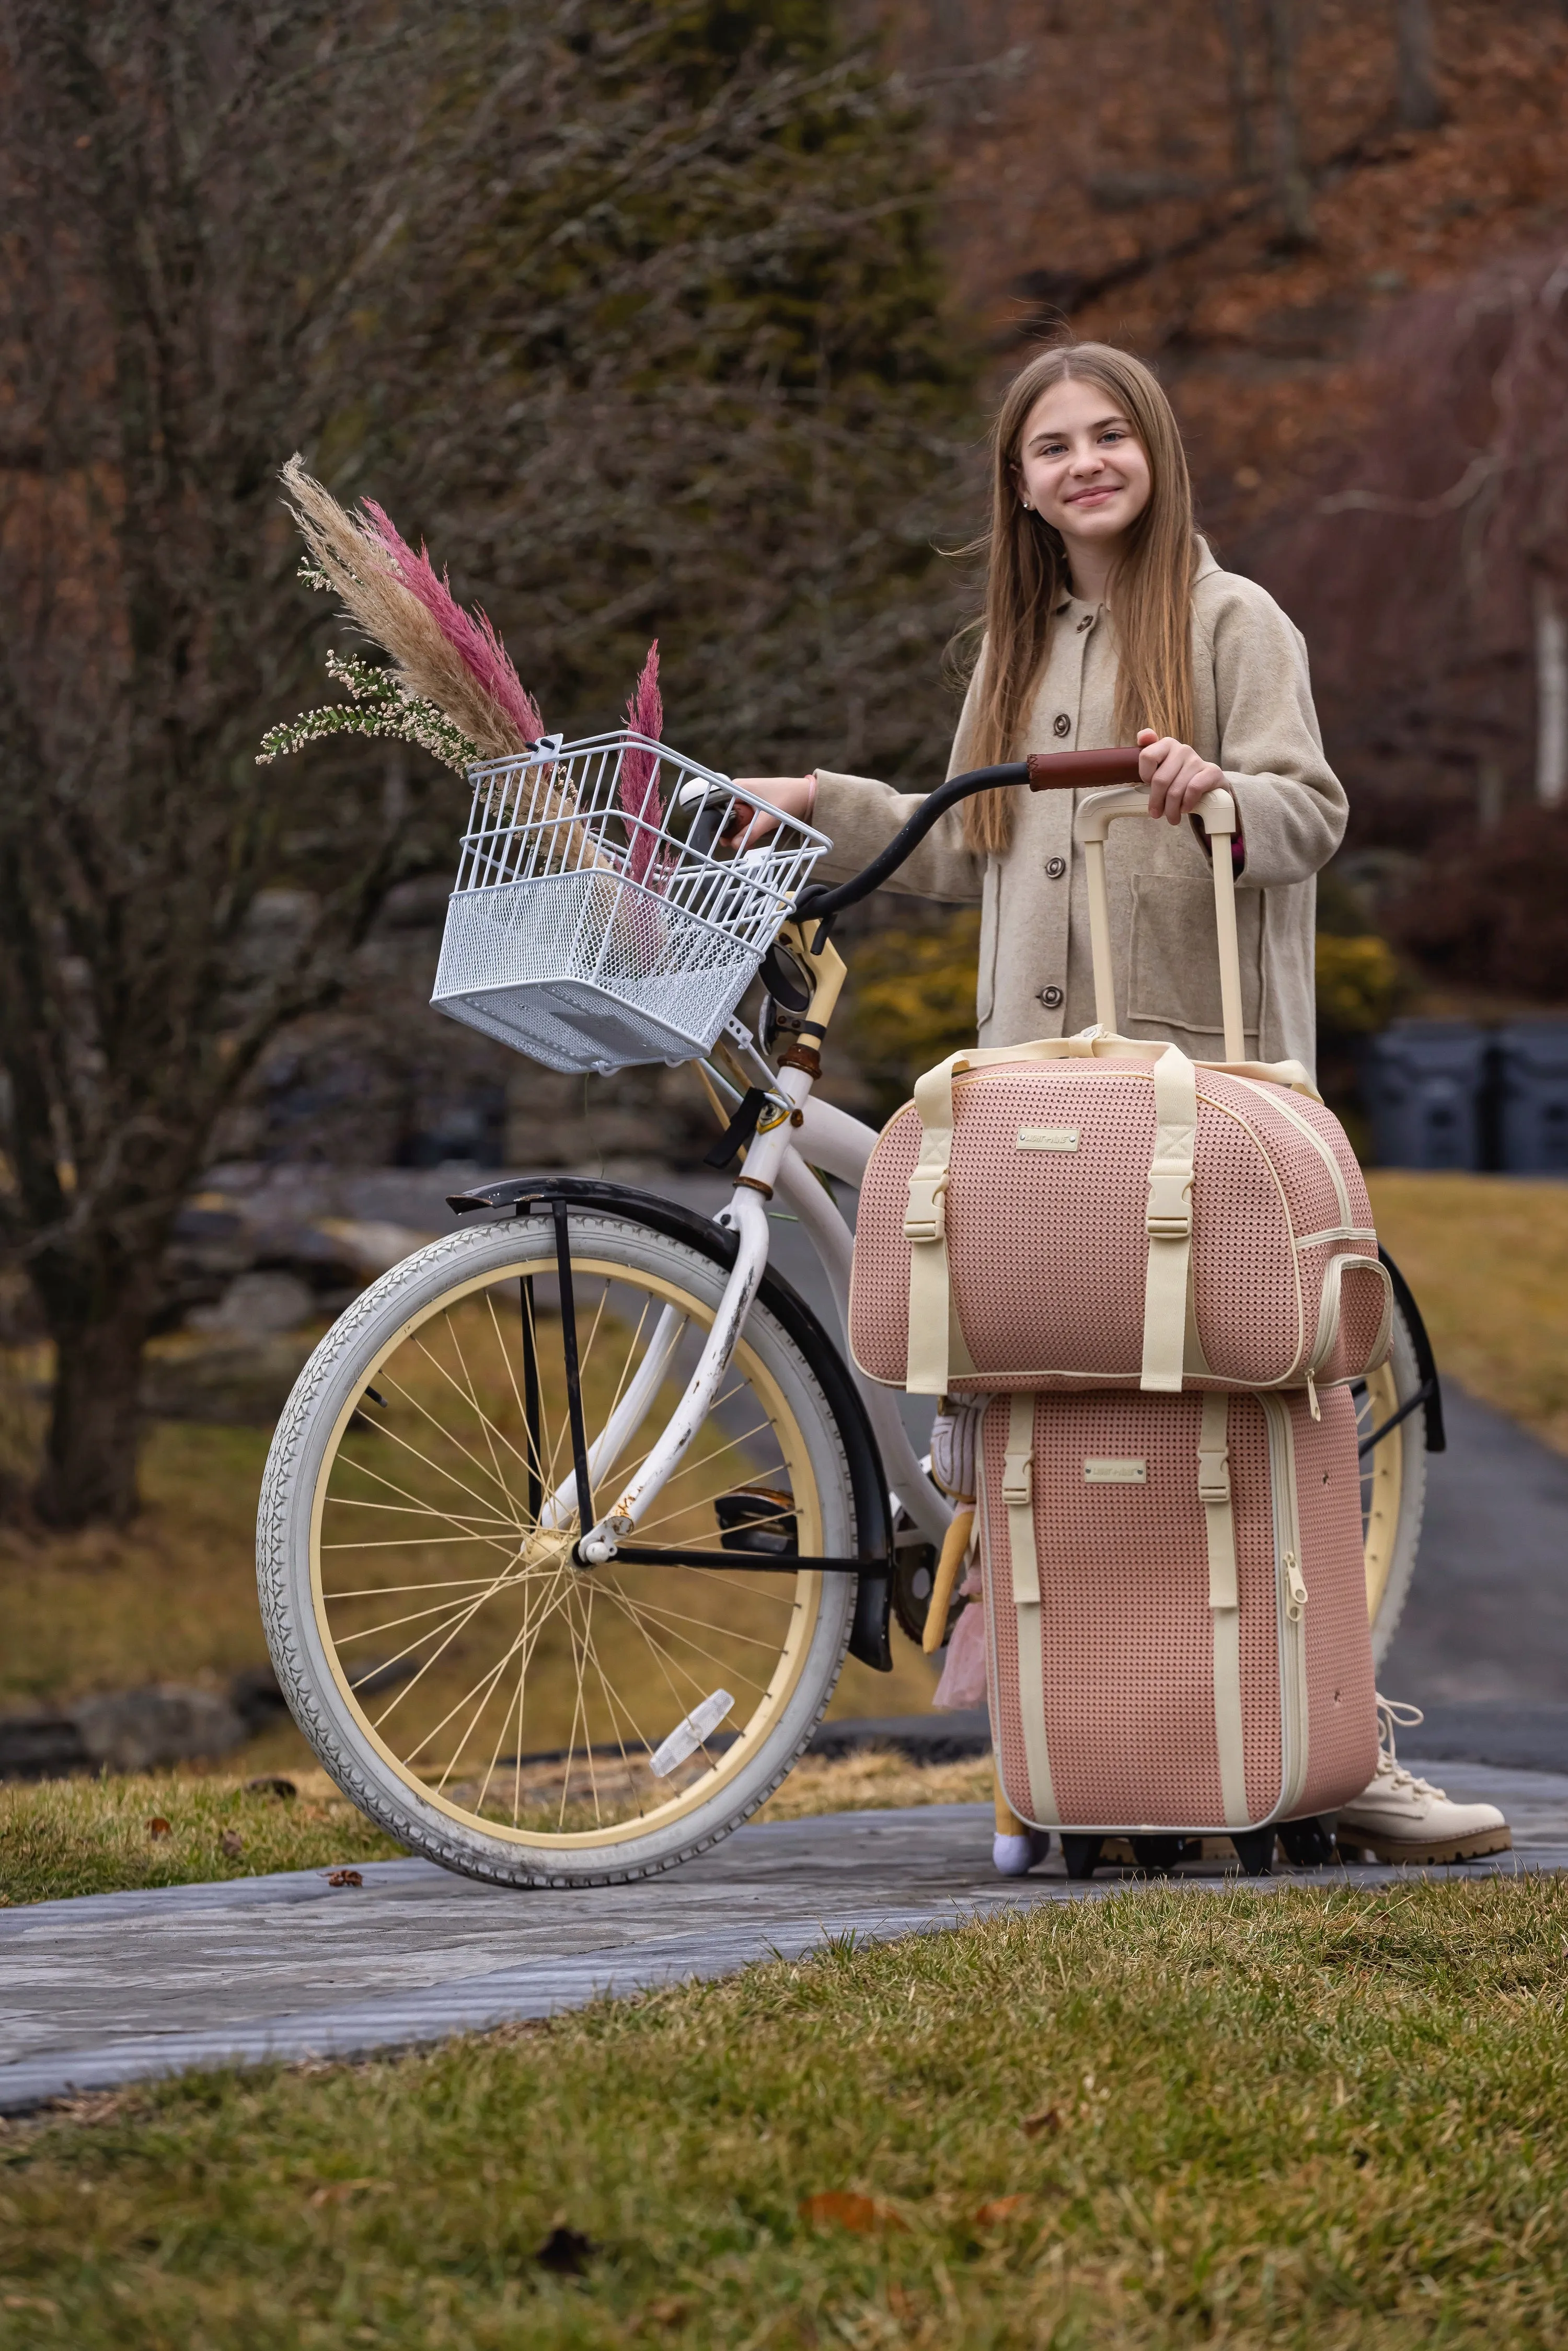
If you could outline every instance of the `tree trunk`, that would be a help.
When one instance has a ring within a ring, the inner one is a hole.
[[[1542,806],[1560,806],[1568,789],[1568,621],[1556,583],[1538,577],[1534,590],[1535,642],[1537,681],[1537,796]]]
[[[1430,0],[1396,0],[1396,114],[1400,126],[1413,130],[1431,130],[1441,120],[1441,108],[1436,86],[1433,28]]]
[[[1231,130],[1233,171],[1241,181],[1256,180],[1260,168],[1242,0],[1218,0],[1218,10],[1226,47],[1228,94]]]
[[[1301,159],[1300,124],[1294,80],[1294,27],[1292,0],[1263,0],[1274,118],[1275,174],[1282,241],[1290,246],[1304,246],[1314,242],[1310,188]]]
[[[141,1429],[140,1390],[143,1353],[152,1320],[140,1299],[128,1299],[57,1337],[57,1370],[44,1462],[34,1497],[37,1514],[47,1525],[63,1531],[95,1523],[125,1524],[138,1510],[137,1468]]]

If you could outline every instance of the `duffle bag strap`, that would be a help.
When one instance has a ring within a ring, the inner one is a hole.
[[[1169,1044],[1161,1050],[1153,1070],[1156,1134],[1149,1175],[1145,1217],[1147,1247],[1141,1390],[1176,1393],[1182,1389],[1191,1250],[1194,1175],[1197,1113],[1195,1066],[1178,1048]]]

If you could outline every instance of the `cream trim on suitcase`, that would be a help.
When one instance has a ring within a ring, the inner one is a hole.
[[[1059,1826],[1045,1725],[1040,1616],[1041,1600],[1033,1507],[1032,1451],[1035,1397],[1018,1392],[1010,1399],[1002,1497],[1007,1510],[1014,1604],[1017,1611],[1019,1705],[1033,1817],[1041,1827]]]
[[[1239,1596],[1228,1444],[1229,1397],[1226,1392],[1209,1392],[1203,1395],[1198,1455],[1198,1492],[1205,1512],[1212,1627],[1214,1698],[1217,1748],[1226,1824],[1231,1827],[1248,1826],[1240,1672]]]

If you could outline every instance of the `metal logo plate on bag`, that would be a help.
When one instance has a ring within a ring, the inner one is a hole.
[[[1022,1127],[1018,1131],[1017,1148],[1021,1151],[1076,1152],[1079,1146],[1079,1130],[1068,1127]]]
[[[1147,1481],[1145,1459],[1131,1458],[1084,1458],[1083,1468],[1084,1482],[1145,1485]]]

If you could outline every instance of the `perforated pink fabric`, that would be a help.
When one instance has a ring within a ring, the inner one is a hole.
[[[1155,1130],[1152,1075],[1138,1063],[1082,1061],[1002,1066],[958,1079],[945,1219],[955,1315],[976,1371],[952,1377],[954,1392],[1137,1385],[1142,1368],[1147,1182]],[[1323,1157],[1281,1107],[1277,1091],[1214,1071],[1199,1071],[1190,1289],[1203,1368],[1189,1362],[1186,1385],[1246,1388],[1298,1385],[1313,1367],[1324,1266],[1335,1252],[1375,1255],[1375,1241],[1347,1238],[1338,1196]],[[910,1247],[903,1229],[921,1128],[912,1103],[888,1124],[873,1153],[861,1195],[852,1281],[850,1339],[855,1361],[869,1376],[894,1386],[905,1384]],[[1341,1172],[1353,1229],[1370,1231],[1370,1208],[1359,1170],[1336,1120],[1320,1106],[1292,1094],[1288,1101],[1322,1137]],[[1347,1282],[1345,1341],[1318,1378],[1346,1379],[1367,1370],[1368,1301],[1376,1284]],[[1070,1127],[1079,1137],[1072,1151],[1020,1150],[1018,1134],[1027,1127]]]
[[[1040,1396],[1034,1409],[1034,1520],[1042,1604],[1037,1619],[1014,1606],[1007,1512],[1000,1497],[1009,1406],[1000,1401],[987,1413],[982,1437],[990,1708],[998,1769],[1009,1804],[1027,1820],[1031,1802],[1017,1669],[1020,1626],[1039,1622],[1047,1742],[1058,1812],[1069,1827],[1224,1831],[1215,1711],[1206,1521],[1197,1491],[1198,1397],[1111,1394]],[[1302,1570],[1310,1595],[1305,1619],[1309,1774],[1296,1813],[1327,1810],[1364,1786],[1375,1767],[1375,1728],[1362,1558],[1354,1405],[1343,1390],[1324,1399],[1322,1423],[1312,1423],[1304,1399],[1292,1399]],[[1273,1487],[1265,1410],[1256,1398],[1235,1396],[1229,1410],[1229,1459],[1238,1562],[1243,1737],[1249,1813],[1264,1821],[1281,1804],[1281,1622]],[[1107,1456],[1144,1460],[1145,1484],[1089,1484],[1084,1458]]]

